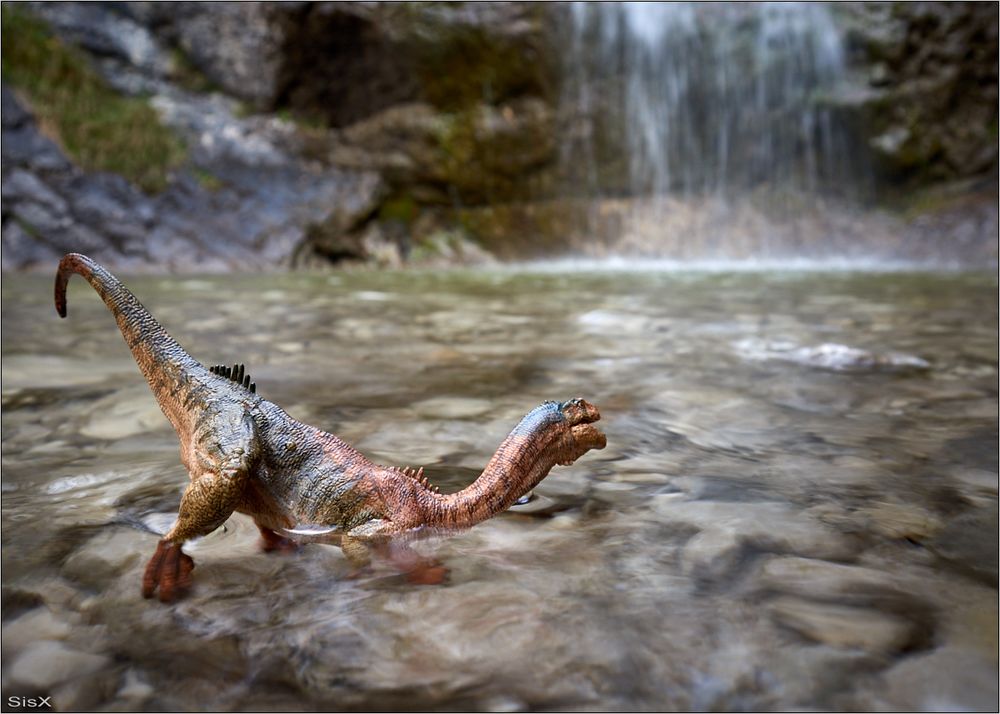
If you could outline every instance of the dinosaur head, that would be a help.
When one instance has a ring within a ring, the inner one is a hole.
[[[449,527],[468,527],[508,508],[542,481],[554,465],[569,465],[592,449],[604,449],[607,437],[594,425],[601,418],[598,408],[582,399],[576,398],[564,402],[546,401],[525,415],[500,446],[479,478],[471,485],[459,492],[438,497],[432,502],[428,513],[424,514],[422,524],[442,523]]]
[[[568,465],[591,449],[603,449],[606,445],[606,436],[593,424],[600,419],[600,413],[594,405],[581,398],[574,398],[558,405],[558,410],[562,417],[564,427],[566,431],[560,440],[560,446],[565,458],[559,458],[560,465]]]

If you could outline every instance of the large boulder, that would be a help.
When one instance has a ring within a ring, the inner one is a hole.
[[[372,168],[379,171],[397,195],[408,195],[425,204],[480,204],[538,197],[542,173],[554,159],[557,149],[551,108],[540,99],[527,97],[497,106],[481,103],[457,113],[443,113],[424,103],[398,105],[343,130],[332,147],[331,160],[344,168]]]

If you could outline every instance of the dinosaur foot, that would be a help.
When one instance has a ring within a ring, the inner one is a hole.
[[[279,535],[271,529],[258,525],[261,536],[259,543],[261,548],[264,552],[296,553],[300,548],[300,544],[292,539]]]
[[[447,582],[450,571],[447,567],[435,561],[428,560],[420,563],[411,562],[403,565],[393,562],[394,569],[401,573],[407,582],[414,585],[439,585]],[[363,580],[376,575],[377,571],[372,565],[353,568],[345,577],[346,580],[354,581]]]
[[[379,555],[386,560],[399,572],[405,575],[407,582],[417,585],[439,585],[446,582],[450,571],[442,562],[435,558],[422,555],[405,543],[399,542],[390,542],[381,545],[378,549]]]
[[[160,601],[166,603],[171,602],[190,588],[192,583],[193,559],[181,551],[181,545],[167,540],[161,540],[147,566],[142,580],[142,595],[146,598],[152,597],[158,588]]]
[[[446,582],[450,572],[447,567],[435,561],[428,562],[419,564],[418,566],[406,571],[406,576],[407,582],[417,585],[439,585]]]

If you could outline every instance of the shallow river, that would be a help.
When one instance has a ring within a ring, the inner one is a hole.
[[[131,279],[127,283],[173,335],[203,364],[244,362],[262,394],[300,419],[333,431],[382,463],[420,466],[447,492],[469,483],[520,416],[545,399],[587,398],[601,408],[608,446],[550,474],[528,503],[466,532],[417,542],[415,548],[442,561],[450,572],[443,586],[415,586],[386,566],[357,576],[338,548],[311,543],[293,555],[260,553],[253,522],[241,515],[187,548],[197,563],[193,593],[172,607],[139,597],[142,567],[173,518],[186,480],[171,427],[161,415],[104,305],[81,279],[70,282],[69,319],[56,318],[49,278],[5,276],[3,283],[3,694],[51,694],[60,709],[148,710],[447,709],[524,710],[823,709],[890,710],[997,707],[997,283],[988,275],[803,273],[551,272],[339,273],[335,274]]]

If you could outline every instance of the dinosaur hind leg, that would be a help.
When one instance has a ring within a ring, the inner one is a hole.
[[[345,556],[355,569],[350,578],[357,578],[372,572],[372,555],[387,563],[395,570],[403,574],[409,583],[420,585],[438,585],[447,581],[450,570],[435,558],[423,556],[409,546],[406,542],[383,538],[364,539],[347,536],[341,540],[341,547]]]
[[[259,543],[261,548],[264,552],[296,553],[300,548],[299,543],[291,539],[281,535],[261,524],[255,521],[261,535]]]

